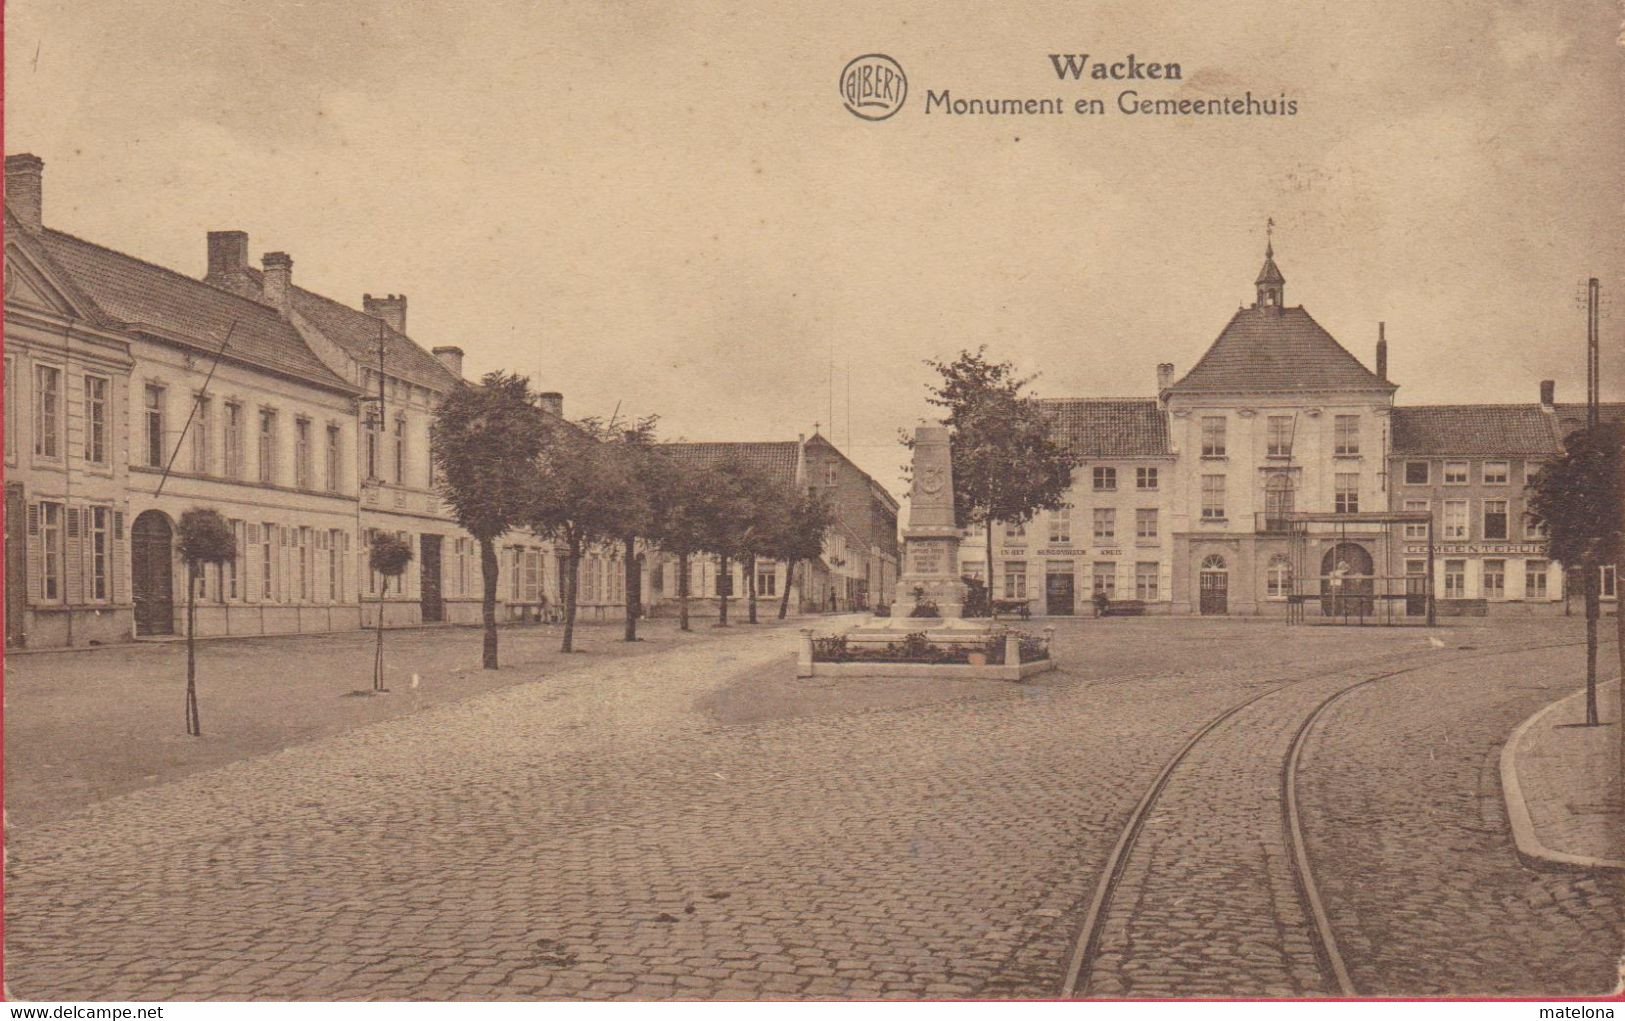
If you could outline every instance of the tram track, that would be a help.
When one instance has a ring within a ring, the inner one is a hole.
[[[1298,773],[1308,739],[1327,710],[1352,692],[1379,682],[1452,663],[1585,645],[1583,641],[1567,641],[1528,646],[1474,650],[1468,655],[1410,665],[1365,676],[1337,689],[1318,701],[1295,730],[1280,768],[1279,790],[1282,809],[1281,827],[1294,887],[1307,919],[1320,972],[1334,996],[1352,997],[1360,995],[1343,958],[1315,877],[1299,803]],[[1169,757],[1127,817],[1097,881],[1067,965],[1060,991],[1061,999],[1086,997],[1095,964],[1100,955],[1107,917],[1148,818],[1178,769],[1204,740],[1226,722],[1273,695],[1348,671],[1337,668],[1278,683],[1220,712],[1203,725]]]

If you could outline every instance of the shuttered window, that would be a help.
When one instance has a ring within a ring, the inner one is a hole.
[[[61,504],[52,502],[40,502],[39,507],[37,542],[40,580],[39,599],[45,602],[60,602],[63,597],[63,508]]]

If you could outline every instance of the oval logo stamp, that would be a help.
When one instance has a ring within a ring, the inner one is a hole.
[[[907,95],[907,79],[900,65],[890,56],[875,53],[862,55],[850,61],[842,71],[839,82],[841,95],[847,109],[857,117],[872,121],[884,120],[895,114],[902,107]]]

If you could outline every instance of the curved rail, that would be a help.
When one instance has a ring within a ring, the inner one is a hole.
[[[1177,768],[1195,746],[1223,722],[1266,697],[1286,689],[1340,672],[1333,670],[1286,681],[1225,710],[1206,723],[1169,758],[1129,816],[1107,860],[1107,866],[1095,889],[1061,987],[1060,998],[1074,998],[1086,994],[1091,966],[1099,948],[1106,912],[1148,814]],[[1283,821],[1295,883],[1312,922],[1317,948],[1317,959],[1342,996],[1358,996],[1342,957],[1313,874],[1297,801],[1297,771],[1307,736],[1323,712],[1342,697],[1366,685],[1440,665],[1433,661],[1365,677],[1334,692],[1316,706],[1297,729],[1282,767]],[[1572,641],[1480,651],[1475,655],[1452,658],[1449,662],[1575,646],[1585,643]]]

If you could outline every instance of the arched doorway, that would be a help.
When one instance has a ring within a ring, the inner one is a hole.
[[[1227,615],[1228,572],[1224,558],[1218,554],[1210,554],[1201,561],[1199,573],[1199,612],[1204,615]]]
[[[1321,586],[1322,614],[1329,616],[1369,616],[1374,610],[1374,571],[1372,556],[1360,544],[1344,542],[1332,547],[1323,557],[1321,567]]]
[[[168,517],[162,511],[150,510],[138,515],[131,528],[131,561],[136,635],[140,636],[174,634],[173,543],[173,529]]]

